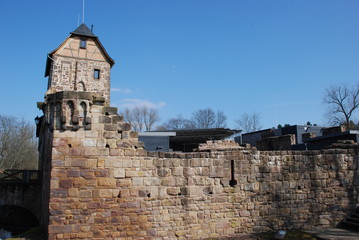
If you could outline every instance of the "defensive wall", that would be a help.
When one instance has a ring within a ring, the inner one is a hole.
[[[137,134],[130,131],[130,125],[124,122],[122,117],[117,115],[117,108],[105,107],[105,101],[91,95],[64,92],[47,96],[43,117],[40,124],[40,146],[44,173],[43,195],[50,200],[44,206],[44,218],[48,225],[49,239],[199,239],[213,237],[231,236],[237,234],[280,229],[321,228],[336,226],[358,203],[359,182],[357,145],[338,145],[336,149],[317,151],[260,151],[250,148],[243,148],[230,141],[208,142],[200,147],[198,152],[186,153],[174,153],[148,152],[143,149],[143,144],[137,140]],[[79,107],[85,103],[86,109]]]

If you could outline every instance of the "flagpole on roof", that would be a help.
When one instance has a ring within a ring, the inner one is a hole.
[[[83,19],[82,23],[84,23],[85,19],[85,9],[84,11],[85,7],[85,0],[83,0]]]

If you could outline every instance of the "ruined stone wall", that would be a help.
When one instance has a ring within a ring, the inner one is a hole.
[[[130,132],[130,126],[117,114],[115,108],[107,108],[90,99],[88,116],[91,121],[91,128],[52,129],[53,134],[49,192],[49,239],[197,239],[208,237],[229,236],[238,233],[246,233],[271,229],[327,227],[336,225],[358,202],[358,158],[355,149],[343,149],[319,151],[287,151],[261,152],[254,149],[241,149],[229,142],[222,142],[220,146],[213,142],[201,147],[202,152],[186,153],[168,153],[146,152],[137,140],[136,133]]]
[[[119,207],[109,211],[115,215],[103,220],[105,224],[112,221],[119,222],[120,236],[149,239],[197,239],[205,237],[214,237],[275,229],[326,227],[335,226],[344,216],[347,211],[355,207],[358,202],[358,177],[356,168],[357,160],[349,150],[318,152],[260,152],[253,150],[236,151],[210,152],[180,154],[172,153],[152,153],[146,159],[128,157],[125,165],[124,176],[115,180],[120,190],[118,197]],[[234,178],[238,183],[232,187],[230,185],[232,160],[234,164]],[[100,231],[104,237],[107,231]],[[109,230],[107,237],[111,236]]]

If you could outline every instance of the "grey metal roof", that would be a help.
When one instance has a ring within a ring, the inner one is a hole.
[[[149,136],[153,137],[166,136],[176,136],[176,132],[174,131],[172,132],[138,132],[138,136]]]
[[[94,37],[98,37],[94,34],[93,34],[91,30],[83,23],[80,26],[72,32],[70,33],[73,34],[79,35],[81,36]]]
[[[303,142],[314,142],[318,140],[326,139],[335,138],[342,136],[357,135],[358,137],[359,133],[359,130],[350,130],[343,132],[333,133],[328,135],[324,135],[312,138],[307,139]]]
[[[162,131],[165,132],[175,132],[176,134],[175,136],[171,137],[171,142],[176,142],[199,143],[203,143],[207,140],[218,140],[225,139],[228,137],[241,131],[242,130],[233,130],[226,128],[212,128],[210,129],[194,129],[178,130]]]

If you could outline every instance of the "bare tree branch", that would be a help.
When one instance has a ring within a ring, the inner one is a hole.
[[[164,123],[164,128],[168,130],[180,130],[189,129],[191,126],[191,124],[189,120],[184,118],[183,117],[182,115],[178,115],[176,118],[172,118],[168,120]]]
[[[159,114],[157,110],[158,109],[149,108],[145,106],[143,108],[144,123],[146,130],[147,131],[151,131],[151,130],[155,123],[159,121],[160,119]]]
[[[223,111],[219,111],[215,112],[210,108],[200,109],[193,112],[191,119],[186,119],[181,116],[183,115],[179,115],[175,118],[171,118],[163,124],[164,129],[173,130],[196,129],[200,129],[219,128],[226,128],[226,122],[227,118]]]
[[[191,121],[193,124],[194,128],[201,129],[206,129],[210,128],[215,125],[215,113],[212,109],[208,108],[206,109],[200,109],[192,113],[192,116]]]
[[[191,126],[191,128],[200,129],[219,128],[226,127],[226,121],[227,117],[224,115],[223,111],[217,111],[217,113],[215,113],[211,108],[207,108],[205,109],[200,109],[193,112],[190,120]]]
[[[216,115],[216,119],[215,128],[222,128],[226,127],[226,125],[227,115],[226,117],[223,111],[217,111]]]
[[[120,113],[124,116],[124,120],[130,123],[134,131],[140,132],[144,130],[149,131],[153,128],[154,124],[158,122],[160,119],[157,109],[150,108],[147,106],[142,106],[140,107],[136,107],[132,109],[130,109],[126,108],[123,112]]]
[[[328,104],[327,115],[330,125],[339,125],[344,124],[349,127],[351,124],[352,117],[354,112],[358,109],[359,105],[359,84],[355,84],[357,85],[352,88],[346,85],[338,86],[332,86],[326,89],[323,99],[323,103]]]
[[[246,133],[260,130],[262,127],[260,123],[260,115],[257,113],[252,113],[250,114],[246,113],[242,113],[235,121],[236,123],[238,128],[242,129],[244,133]]]
[[[35,128],[27,122],[23,120],[18,120],[17,118],[10,116],[0,115],[0,169],[37,169],[38,165],[38,161],[37,144],[35,137]]]

